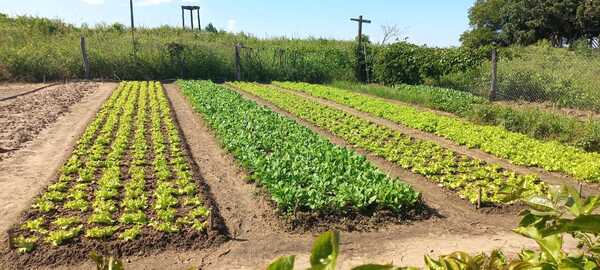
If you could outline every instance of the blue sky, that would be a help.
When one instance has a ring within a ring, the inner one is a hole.
[[[235,32],[243,31],[259,37],[285,36],[301,38],[310,36],[343,39],[352,39],[356,36],[357,26],[348,19],[362,14],[374,22],[370,25],[365,26],[365,33],[369,35],[373,41],[380,41],[382,37],[381,25],[397,25],[412,43],[436,46],[452,46],[459,45],[459,35],[468,28],[467,10],[475,0],[361,0],[302,0],[298,1],[268,0],[135,0],[135,8],[136,24],[147,26],[170,25],[181,25],[180,4],[188,5],[192,4],[201,6],[201,18],[203,26],[210,21],[219,28]],[[109,23],[118,22],[129,24],[129,0],[24,0],[20,1],[8,0],[0,0],[0,12],[12,15],[32,15],[53,18],[60,18],[68,22],[78,25],[85,22],[91,25],[102,22]],[[186,24],[190,25],[188,17]]]

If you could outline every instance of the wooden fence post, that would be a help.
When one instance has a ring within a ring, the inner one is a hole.
[[[85,73],[85,79],[89,80],[91,78],[90,74],[90,70],[89,61],[87,53],[85,38],[82,35],[81,37],[80,42],[83,60],[83,64]]]
[[[495,47],[492,49],[491,70],[491,86],[489,98],[491,102],[492,101],[496,100],[497,90],[497,50]]]
[[[237,81],[241,81],[241,66],[240,51],[242,47],[243,46],[239,43],[238,42],[235,46],[235,80]]]

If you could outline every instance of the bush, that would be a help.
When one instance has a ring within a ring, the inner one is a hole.
[[[0,81],[5,81],[9,80],[12,76],[7,69],[5,65],[1,64],[0,65]]]
[[[402,42],[400,43],[394,44],[381,50],[375,58],[374,69],[374,76],[376,81],[389,85],[402,84],[400,83],[415,84],[423,83],[420,74],[421,67],[417,56],[421,48],[412,44]]]
[[[376,54],[374,66],[374,76],[377,81],[388,85],[403,84],[420,84],[424,82],[435,83],[443,76],[455,72],[466,72],[481,64],[487,54],[487,49],[485,48],[475,50],[464,48],[436,48],[422,47],[405,42],[400,42],[384,48]]]

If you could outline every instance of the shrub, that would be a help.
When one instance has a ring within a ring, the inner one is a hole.
[[[422,47],[405,42],[400,42],[381,49],[375,58],[374,67],[374,77],[378,82],[390,85],[405,83],[406,84],[419,84],[425,82],[433,83],[439,80],[443,76],[455,72],[464,72],[472,69],[480,64],[484,60],[487,53],[487,49],[447,48],[436,48]]]

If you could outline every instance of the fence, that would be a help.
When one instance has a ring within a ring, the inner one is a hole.
[[[546,103],[551,106],[566,107],[587,110],[600,111],[600,85],[597,80],[600,76],[600,52],[596,49],[589,49],[572,50],[533,46],[524,48],[500,50],[498,54],[495,80],[494,75],[494,62],[492,61],[486,63],[479,69],[463,75],[465,80],[469,80],[468,84],[456,88],[469,91],[475,94],[499,101],[520,101]]]

